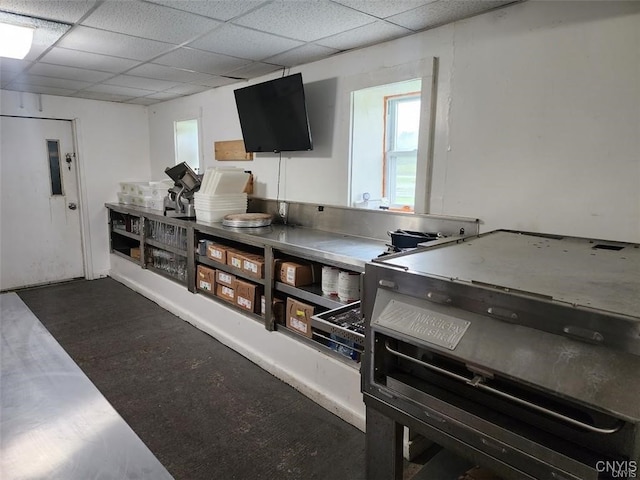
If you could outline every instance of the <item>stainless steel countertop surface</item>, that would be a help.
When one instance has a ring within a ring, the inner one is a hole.
[[[211,223],[194,220],[177,219],[163,216],[163,212],[119,204],[106,204],[106,207],[121,212],[145,216],[153,219],[190,227],[208,234],[223,236],[230,239],[255,245],[267,245],[277,250],[281,250],[288,253],[304,255],[323,260],[341,263],[364,271],[364,265],[369,261],[377,257],[387,249],[387,241],[319,230],[291,225],[275,224],[266,227],[250,228],[226,227],[220,222]]]
[[[160,480],[173,478],[141,440],[118,414],[34,315],[14,292],[0,295],[1,388],[0,419],[0,477],[7,480],[60,479],[68,480],[109,479],[149,479]]]
[[[342,262],[364,269],[365,263],[378,256],[386,250],[386,242],[378,240],[288,225],[276,224],[255,229],[249,228],[243,228],[225,227],[221,224],[206,224],[197,222],[195,228],[206,225],[232,238],[242,240],[251,237],[276,249]]]
[[[475,237],[469,237],[462,242],[445,244],[439,247],[427,248],[405,255],[378,260],[386,264],[402,267],[417,273],[449,279],[453,281],[506,289],[514,293],[533,294],[569,304],[627,316],[640,320],[640,245],[627,243],[571,237],[550,238],[524,232],[494,231]]]

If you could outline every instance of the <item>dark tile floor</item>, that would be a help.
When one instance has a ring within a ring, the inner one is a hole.
[[[19,291],[20,297],[176,479],[195,480],[228,479],[364,479],[364,434],[203,332],[169,313],[154,303],[113,280],[107,278],[93,281],[81,281]]]

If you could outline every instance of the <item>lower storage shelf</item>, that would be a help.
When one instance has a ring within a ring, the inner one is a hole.
[[[264,318],[257,313],[248,310],[241,307],[237,305],[229,299],[220,297],[213,292],[208,290],[197,288],[196,291],[198,293],[217,302],[221,303],[237,310],[251,319],[257,321],[262,325],[264,324]]]
[[[277,324],[276,331],[291,337],[299,341],[306,343],[322,352],[335,358],[355,369],[360,369],[360,354],[357,355],[357,359],[351,358],[348,354],[344,354],[348,350],[338,351],[339,346],[336,341],[329,338],[323,338],[315,333],[312,338],[306,337],[282,324]]]

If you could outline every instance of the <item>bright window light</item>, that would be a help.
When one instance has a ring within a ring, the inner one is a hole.
[[[33,28],[2,23],[0,23],[0,57],[19,59],[24,59],[29,52],[32,44],[34,30]]]

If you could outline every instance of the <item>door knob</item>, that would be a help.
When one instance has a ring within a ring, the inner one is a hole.
[[[68,204],[68,208],[71,210],[76,210],[77,208],[77,204],[72,202]]]

